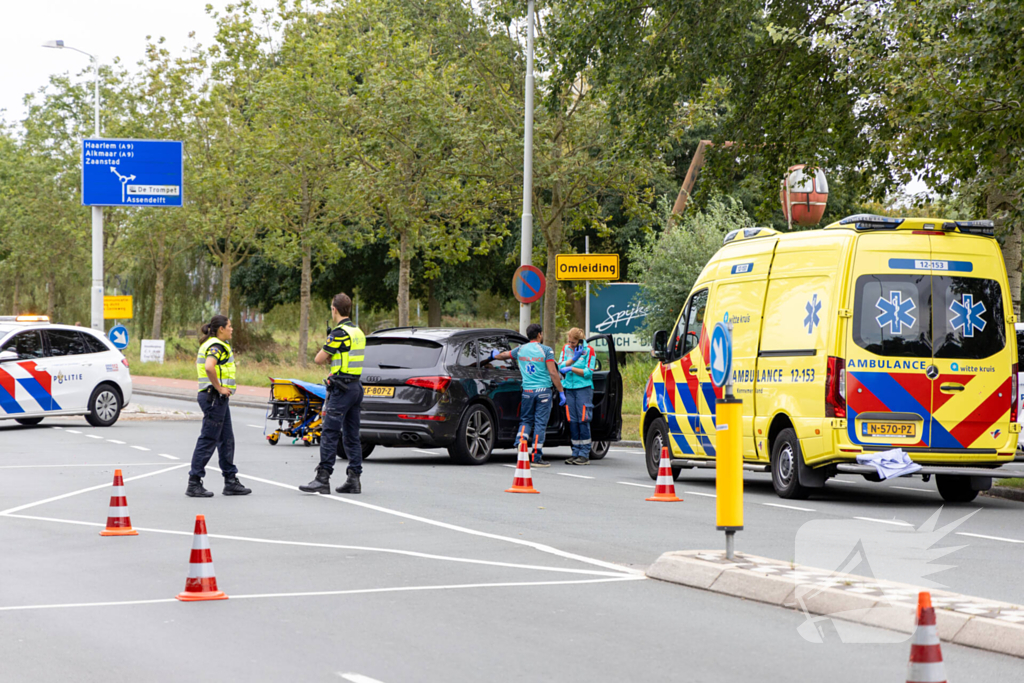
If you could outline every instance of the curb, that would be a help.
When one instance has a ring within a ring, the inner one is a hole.
[[[996,485],[987,491],[982,492],[982,495],[993,497],[1006,499],[1020,502],[1024,502],[1024,490],[1000,486]]]
[[[162,391],[145,388],[133,388],[132,395],[141,395],[172,399],[194,401],[195,399],[194,392],[182,392]],[[231,398],[231,405],[246,408],[266,409],[268,403],[242,399],[238,400]]]
[[[617,441],[612,443],[612,445],[623,447],[643,448],[643,444],[638,441]]]
[[[721,551],[676,551],[663,553],[647,572],[649,578],[806,612],[810,624],[811,614],[912,634],[916,626],[916,593],[923,589],[903,584],[815,569],[736,552],[736,561],[727,561]],[[973,598],[939,590],[931,590],[935,604],[939,639],[943,641],[1024,658],[1024,624],[1001,619],[1002,612],[1008,612],[1007,619],[1016,619],[1024,610],[1018,606]],[[984,605],[990,617],[955,610],[957,603],[968,603]],[[864,591],[858,584],[877,586],[877,591]],[[817,574],[817,583],[806,582],[809,574]],[[793,572],[794,578],[787,577],[786,572]],[[955,608],[942,607],[939,602]],[[858,591],[849,590],[852,584]]]

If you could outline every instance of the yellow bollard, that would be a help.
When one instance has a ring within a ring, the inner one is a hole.
[[[743,529],[743,469],[742,446],[742,400],[731,397],[716,400],[716,495],[716,509],[717,529],[726,531],[726,553],[728,559],[733,559],[733,538],[735,531]]]

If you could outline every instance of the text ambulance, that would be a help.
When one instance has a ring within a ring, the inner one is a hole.
[[[989,222],[856,215],[819,230],[782,234],[764,227],[729,232],[724,245],[702,271],[672,333],[657,332],[653,345],[660,362],[647,382],[640,424],[650,474],[656,477],[660,447],[669,446],[675,459],[695,461],[715,458],[715,403],[722,393],[710,383],[708,337],[716,321],[732,322],[734,394],[743,401],[744,460],[770,466],[774,488],[782,498],[804,498],[840,471],[865,473],[865,478],[879,480],[856,458],[899,447],[936,477],[939,492],[948,501],[967,501],[991,485],[990,469],[1013,460],[1018,438],[1016,343],[1013,312],[1003,260]]]

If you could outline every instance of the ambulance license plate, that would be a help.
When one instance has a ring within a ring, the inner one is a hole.
[[[916,438],[916,424],[909,422],[867,422],[862,424],[862,435],[869,437],[883,437]]]
[[[364,396],[381,397],[389,398],[394,397],[395,388],[386,386],[364,386]]]

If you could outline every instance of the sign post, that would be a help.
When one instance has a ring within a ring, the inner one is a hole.
[[[712,383],[719,388],[723,388],[723,398],[716,400],[716,511],[717,529],[726,532],[726,559],[734,559],[734,534],[743,527],[742,401],[733,397],[732,348],[732,323],[718,322],[715,326],[711,339],[710,367]]]

